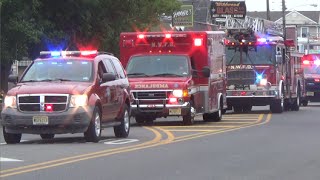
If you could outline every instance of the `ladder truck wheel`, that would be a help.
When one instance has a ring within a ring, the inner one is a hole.
[[[297,98],[293,101],[292,108],[293,111],[299,111],[300,107],[300,90],[298,87],[297,94]]]
[[[308,102],[309,101],[305,100],[303,101],[302,102],[303,107],[304,106],[308,106]]]
[[[284,88],[282,86],[282,90],[280,95],[280,99],[277,99],[271,102],[270,107],[270,111],[273,113],[281,113],[283,112],[285,107],[283,106],[285,106],[284,91],[283,92]]]

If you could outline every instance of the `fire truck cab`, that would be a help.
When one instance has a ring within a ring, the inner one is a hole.
[[[269,34],[263,26],[268,23],[260,19],[253,19],[251,21],[246,17],[247,22],[257,22],[249,28],[245,26],[239,27],[231,26],[227,27],[227,36],[225,40],[227,65],[227,99],[228,109],[232,109],[237,113],[251,111],[252,106],[263,106],[270,105],[271,112],[276,113],[281,113],[285,110],[290,109],[295,110],[299,110],[300,99],[301,95],[301,82],[299,74],[294,72],[294,66],[298,63],[290,59],[290,48],[295,46],[293,41],[285,41],[281,35]],[[259,32],[259,28],[263,27]]]
[[[194,119],[197,114],[203,114],[203,121],[220,121],[222,116],[223,111],[226,107],[225,61],[224,47],[222,40],[226,34],[222,31],[180,31],[178,32],[123,32],[120,36],[120,60],[126,69],[129,80],[134,101],[131,107],[132,113],[135,118],[137,123],[149,122],[161,117],[176,116],[182,116],[184,125],[189,125],[193,123]]]

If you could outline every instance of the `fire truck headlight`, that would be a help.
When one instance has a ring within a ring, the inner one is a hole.
[[[187,97],[188,95],[188,90],[173,90],[172,94],[173,96],[178,98],[183,97]]]
[[[318,59],[319,60],[315,60],[314,63],[315,65],[320,66],[320,60]]]
[[[4,100],[4,107],[7,107],[16,108],[16,97],[14,96],[6,96]]]
[[[88,99],[87,95],[72,95],[70,100],[70,104],[69,107],[75,107],[86,106],[88,101]]]
[[[260,82],[261,87],[262,86],[266,86],[268,83],[267,79],[261,79]]]

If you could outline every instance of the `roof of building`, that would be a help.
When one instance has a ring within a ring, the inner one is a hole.
[[[320,11],[296,11],[303,15],[318,23],[320,23]],[[267,19],[267,15],[266,11],[250,11],[245,14],[251,17],[258,17],[263,19]],[[271,11],[270,14],[270,20],[272,21],[276,21],[282,18],[282,11]],[[286,11],[285,13],[286,15],[293,11]]]

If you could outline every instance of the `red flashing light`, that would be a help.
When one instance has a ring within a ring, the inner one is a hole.
[[[303,64],[305,65],[309,65],[310,63],[310,61],[308,60],[303,60]]]
[[[138,37],[140,39],[144,39],[145,36],[143,34],[139,34]]]
[[[201,38],[195,38],[194,41],[194,46],[196,46],[197,47],[202,46],[203,39]]]
[[[98,53],[97,50],[92,50],[90,51],[81,51],[81,55],[84,56],[94,55]]]
[[[45,107],[45,111],[48,112],[52,112],[53,110],[53,105],[51,104],[46,104]]]
[[[171,104],[176,103],[177,103],[177,98],[169,98],[169,103],[173,103]]]
[[[320,79],[314,79],[315,82],[320,82]]]
[[[171,34],[165,34],[165,38],[169,39],[170,37],[171,39]]]
[[[242,91],[240,94],[241,96],[245,96],[246,95],[246,91]]]

